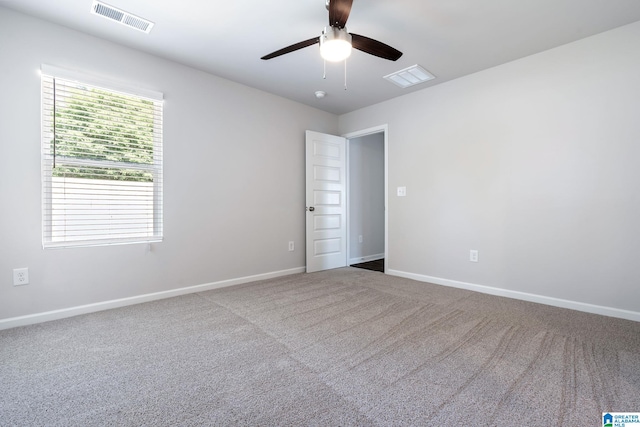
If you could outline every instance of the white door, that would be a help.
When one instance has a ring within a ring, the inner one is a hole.
[[[306,271],[311,272],[343,267],[347,265],[346,240],[346,138],[310,131],[306,131]]]

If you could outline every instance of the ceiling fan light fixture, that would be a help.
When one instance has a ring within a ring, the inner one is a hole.
[[[350,56],[352,49],[352,36],[347,32],[345,27],[341,29],[334,27],[325,27],[320,38],[320,48],[321,56],[326,60],[332,62],[338,62],[344,60]]]

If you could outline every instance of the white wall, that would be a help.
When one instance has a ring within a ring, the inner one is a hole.
[[[640,83],[640,22],[341,116],[340,131],[346,133],[382,124],[389,125],[389,268],[397,274],[461,286],[484,286],[486,290],[513,296],[542,296],[542,301],[577,302],[576,307],[589,309],[588,304],[613,309],[603,312],[640,320]],[[469,263],[469,249],[479,249],[480,263]],[[407,198],[395,197],[396,186],[407,186]]]
[[[376,133],[349,140],[349,219],[350,263],[356,263],[365,260],[378,259],[384,257],[384,133]],[[359,242],[359,236],[363,237],[362,243]]]
[[[304,267],[304,250],[288,251],[288,241],[294,240],[297,248],[304,248],[304,131],[308,129],[336,134],[338,121],[336,116],[171,62],[0,8],[0,193],[0,320],[10,318],[248,276]],[[40,67],[42,63],[76,70],[162,92],[165,96],[164,133],[164,191],[165,239],[146,254],[144,245],[45,250],[41,246],[40,158]],[[12,268],[28,266],[31,284],[20,287],[12,287]]]

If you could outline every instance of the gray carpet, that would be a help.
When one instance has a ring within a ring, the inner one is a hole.
[[[347,268],[325,272],[296,275],[200,293],[0,332],[0,426],[185,426],[208,425],[310,426],[491,425],[546,426],[600,426],[602,411],[640,411],[640,323],[583,313],[401,279],[361,269]]]

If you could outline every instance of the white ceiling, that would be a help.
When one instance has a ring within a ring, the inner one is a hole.
[[[155,26],[148,35],[90,13],[92,0],[0,0],[0,5],[54,22],[90,34],[185,64],[225,78],[337,114],[348,112],[417,90],[542,51],[626,24],[640,20],[640,0],[354,0],[347,26],[349,31],[370,37],[391,45],[405,54],[396,62],[388,61],[355,50],[347,64],[347,91],[344,90],[344,65],[327,63],[327,79],[323,80],[323,63],[316,45],[267,61],[260,60],[261,56],[291,44],[317,36],[329,22],[324,0],[291,0],[269,1],[245,0],[218,1],[190,0],[106,0],[106,3],[154,22]],[[417,63],[436,76],[434,81],[403,90],[384,80],[382,76]],[[321,89],[328,94],[324,99],[316,99],[313,93]]]

